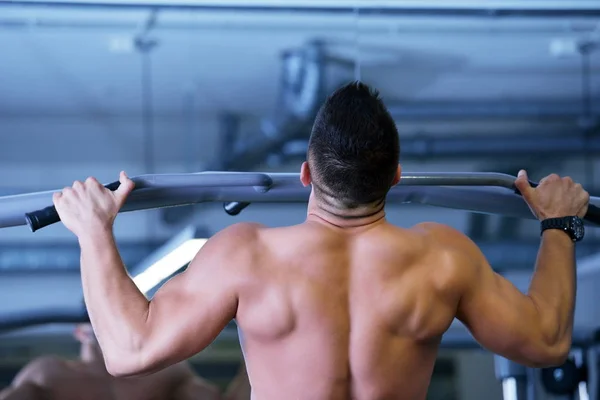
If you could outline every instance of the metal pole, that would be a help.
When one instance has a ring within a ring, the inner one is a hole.
[[[528,381],[527,368],[521,365],[511,361],[503,357],[495,355],[494,358],[495,370],[496,378],[502,383],[503,397],[504,400],[533,400],[528,398]]]

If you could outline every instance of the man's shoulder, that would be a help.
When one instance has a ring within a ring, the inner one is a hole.
[[[462,277],[469,275],[468,271],[477,271],[479,268],[469,268],[483,265],[486,263],[484,255],[476,243],[472,240],[464,233],[459,230],[444,224],[434,223],[425,223],[415,226],[415,229],[420,229],[428,235],[437,251],[444,254],[452,267],[451,269],[456,271]]]
[[[36,358],[27,364],[18,374],[15,378],[15,384],[20,384],[28,382],[36,383],[36,384],[41,385],[45,384],[55,376],[63,374],[68,368],[67,361],[64,360],[56,356],[49,355]]]
[[[255,236],[261,231],[268,228],[265,226],[257,223],[247,222],[239,222],[231,225],[223,229],[216,233],[213,237],[214,239],[223,240],[246,240]]]
[[[230,259],[233,257],[246,257],[257,250],[261,237],[261,231],[267,229],[265,226],[255,223],[242,222],[231,225],[223,229],[211,237],[205,246],[206,250],[205,254],[210,254],[219,257],[223,257]]]
[[[450,248],[454,248],[458,247],[459,251],[463,247],[469,247],[473,245],[473,243],[468,236],[459,230],[448,225],[434,222],[424,222],[411,227],[412,230],[426,235],[430,239],[439,244],[448,246]]]
[[[445,259],[448,265],[452,266],[452,271],[456,267],[463,273],[469,265],[479,264],[484,256],[476,243],[469,238],[466,234],[457,229],[447,225],[433,222],[426,222],[414,226],[413,230],[420,232],[426,236],[426,239],[429,243],[429,248],[437,254]]]

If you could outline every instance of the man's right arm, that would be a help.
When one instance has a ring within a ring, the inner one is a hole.
[[[494,272],[478,247],[461,233],[440,234],[457,261],[457,285],[459,292],[457,316],[484,347],[507,358],[529,366],[538,367],[561,364],[567,356],[571,346],[576,289],[575,260],[575,245],[569,235],[559,230],[546,230],[543,234],[533,277],[527,295],[521,292],[507,280]],[[556,175],[551,175],[541,180],[539,186],[535,189],[530,186],[525,171],[521,171],[515,184],[538,220],[569,216],[584,216],[588,207],[589,195],[579,184],[575,184],[570,178],[561,178]]]
[[[535,270],[529,290],[526,294],[517,289],[511,282],[494,272],[477,246],[465,236],[455,236],[456,240],[462,242],[458,248],[462,249],[461,262],[459,266],[461,296],[458,305],[457,316],[471,332],[476,340],[484,347],[495,353],[527,366],[540,367],[562,364],[567,356],[571,345],[575,296],[575,267],[574,244],[564,232],[556,231],[547,231],[543,235]]]

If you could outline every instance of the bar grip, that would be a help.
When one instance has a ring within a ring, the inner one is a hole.
[[[586,221],[596,225],[600,225],[600,207],[590,204],[588,206],[588,210],[586,214],[583,219]],[[530,185],[535,188],[539,186],[539,183],[531,181],[529,181]],[[517,195],[522,195],[515,185],[514,190]]]
[[[223,204],[224,211],[229,215],[232,216],[236,216],[240,214],[240,213],[247,207],[252,203],[246,202],[229,202]]]
[[[27,224],[32,232],[34,232],[40,229],[55,223],[60,222],[60,218],[56,210],[55,206],[51,206],[29,213],[25,213],[25,219]],[[106,188],[112,191],[116,190],[120,186],[120,182],[116,181],[109,184],[105,185]]]

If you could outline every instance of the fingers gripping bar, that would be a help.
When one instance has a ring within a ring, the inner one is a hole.
[[[227,213],[235,216],[252,203],[306,203],[311,190],[300,183],[299,174],[286,173],[202,172],[193,174],[167,174],[143,175],[132,178],[136,185],[121,212],[209,202],[222,202]],[[387,201],[391,203],[414,203],[484,213],[497,214],[525,218],[534,218],[514,184],[517,177],[498,173],[403,173],[400,184],[391,189]],[[61,220],[52,204],[52,192],[40,192],[14,196],[0,197],[0,227],[28,225],[33,232]],[[600,198],[592,197],[585,220],[593,224],[600,225]],[[118,181],[105,186],[112,191],[119,187]],[[530,182],[533,187],[537,186],[537,182]]]
[[[39,210],[25,214],[25,219],[27,224],[33,233],[34,232],[44,227],[55,223],[60,222],[60,218],[56,209],[55,206],[49,206]],[[117,181],[104,186],[109,190],[114,191],[120,186],[120,183]]]

